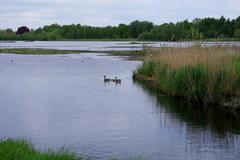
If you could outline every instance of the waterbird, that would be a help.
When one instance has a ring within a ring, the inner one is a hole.
[[[114,77],[116,78],[112,81],[116,83],[121,83],[121,79],[117,79],[117,77]]]
[[[108,78],[106,78],[106,75],[104,75],[104,82],[110,82],[112,80]]]

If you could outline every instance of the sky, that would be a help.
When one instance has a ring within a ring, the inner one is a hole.
[[[154,22],[154,24],[161,24],[167,22],[175,22],[187,19],[191,21],[195,18],[213,17],[218,18],[222,15],[227,18],[235,18],[240,16],[240,0],[0,0],[1,3],[0,8],[0,28],[2,29],[11,28],[15,30],[20,26],[26,25],[30,28],[36,29],[36,28],[55,23],[62,24],[80,24],[98,26],[117,25],[121,23],[127,24],[135,20],[146,20]]]

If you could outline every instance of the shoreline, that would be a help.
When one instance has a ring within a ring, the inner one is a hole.
[[[0,139],[0,157],[4,158],[6,160],[17,160],[19,159],[30,160],[34,159],[39,160],[93,160],[98,159],[89,155],[83,154],[79,154],[68,149],[64,148],[64,146],[57,150],[55,150],[52,148],[46,148],[43,150],[41,150],[34,145],[31,141],[25,139],[5,138],[4,139]],[[138,156],[130,157],[132,156],[116,156],[111,156],[105,158],[108,160],[145,160],[145,158]]]
[[[4,40],[0,40],[0,43],[9,42],[23,41],[27,42],[42,41],[47,41],[45,42],[52,41],[60,42],[63,41],[89,41],[87,42],[96,41],[101,41],[106,42],[110,41],[129,42],[162,42],[180,42],[178,43],[185,42],[232,42],[240,42],[240,39],[238,38],[214,38],[210,39],[204,39],[198,40],[190,39],[186,39],[174,41],[170,40],[169,41],[155,40],[150,40],[132,39],[65,39],[53,40],[55,39],[49,40],[39,40],[37,39],[33,40],[17,39],[13,40],[9,39]]]
[[[8,54],[20,54],[37,55],[48,55],[65,54],[70,54],[77,53],[75,54],[88,53],[104,53],[109,55],[124,56],[142,56],[146,53],[142,50],[134,50],[116,51],[103,51],[85,50],[67,50],[51,49],[33,48],[0,48],[0,55],[1,53]]]
[[[193,105],[195,105],[203,109],[207,110],[213,108],[213,109],[217,109],[223,113],[226,114],[228,114],[235,117],[240,117],[240,93],[236,96],[229,97],[221,101],[217,104],[207,105],[209,106],[204,106],[204,104],[195,103],[188,100],[188,99],[181,96],[174,96],[162,90],[157,87],[157,84],[155,79],[150,77],[145,77],[147,76],[133,74],[132,79],[136,82],[142,83],[146,85],[157,92],[170,97],[180,102],[183,101],[192,106]]]
[[[189,48],[161,49],[149,50],[146,54],[143,64],[138,67],[133,73],[133,80],[147,83],[149,85],[154,87],[159,92],[174,98],[182,99],[189,103],[206,108],[213,106],[230,113],[239,115],[240,111],[240,87],[239,83],[240,79],[240,73],[239,69],[240,65],[240,52],[239,48],[227,47],[211,47],[209,48],[195,47]]]

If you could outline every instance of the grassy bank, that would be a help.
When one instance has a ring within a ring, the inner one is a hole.
[[[78,155],[72,152],[62,149],[58,151],[54,151],[50,149],[49,149],[45,151],[41,151],[35,148],[33,144],[32,144],[28,141],[25,140],[7,139],[4,140],[0,140],[0,159],[3,160],[91,160],[89,159],[93,160],[95,159],[82,155]],[[108,160],[144,160],[144,158],[138,157],[128,157],[123,158],[113,157],[109,157]]]
[[[103,53],[111,54],[109,55],[124,56],[144,56],[145,55],[145,51],[141,50],[134,50],[130,51],[106,51]]]
[[[235,104],[228,104],[228,106],[236,107],[240,107],[238,96],[239,98],[240,84],[240,48],[234,47],[216,47],[204,48],[197,46],[189,48],[166,48],[150,50],[148,52],[144,62],[134,73],[134,77],[135,79],[147,81],[153,84],[160,90],[172,96],[181,97],[191,102],[199,104],[223,104],[227,101],[233,99]]]
[[[45,55],[50,54],[62,54],[75,53],[79,53],[82,51],[76,50],[65,50],[49,49],[41,49],[35,48],[37,49],[31,48],[0,48],[0,53],[5,53],[22,54],[37,54],[42,55],[47,54]]]
[[[18,140],[6,139],[8,140],[4,140],[0,141],[0,159],[3,160],[82,160],[87,159],[82,156],[79,156],[73,153],[66,151],[62,150],[56,151],[49,150],[44,152],[42,152],[38,150],[30,143],[24,140]]]

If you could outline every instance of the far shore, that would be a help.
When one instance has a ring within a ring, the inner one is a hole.
[[[68,50],[50,49],[32,48],[0,48],[0,53],[13,54],[21,54],[38,55],[46,55],[63,54],[71,54],[76,53],[74,54],[87,53],[100,53],[112,55],[125,56],[129,56],[144,55],[144,51],[140,50],[136,50],[118,51],[103,51],[85,50]]]
[[[40,40],[36,39],[32,40],[23,40],[25,39],[16,40],[12,39],[14,40],[8,39],[4,40],[0,40],[0,44],[2,42],[12,42],[23,41],[27,42],[42,41],[47,41],[45,42],[52,41],[60,42],[63,41],[87,41],[89,42],[94,41],[92,42],[96,41],[111,42],[111,41],[118,42],[116,41],[123,42],[127,42],[134,43],[138,44],[144,42],[148,43],[161,42],[181,42],[179,43],[184,42],[240,42],[240,39],[238,38],[210,38],[208,39],[197,40],[191,39],[186,39],[175,41],[170,41],[172,40],[167,41],[155,40],[148,40],[130,39],[68,39],[50,40]]]

